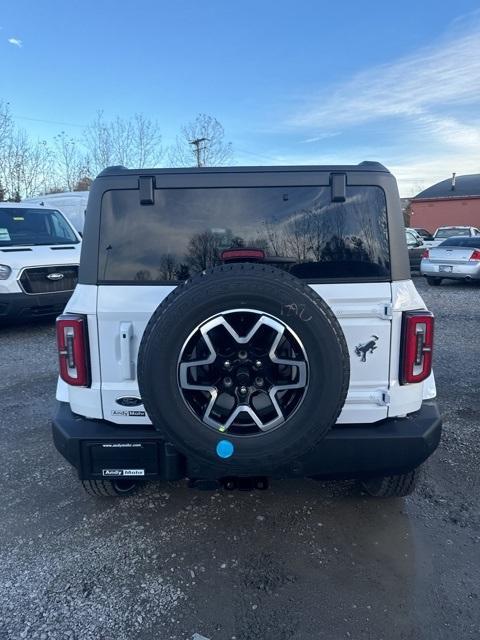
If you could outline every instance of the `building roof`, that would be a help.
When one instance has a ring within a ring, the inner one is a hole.
[[[452,189],[452,178],[446,179],[426,189],[415,196],[415,200],[421,199],[440,198],[463,197],[480,196],[480,174],[472,174],[470,175],[456,176],[454,189]]]

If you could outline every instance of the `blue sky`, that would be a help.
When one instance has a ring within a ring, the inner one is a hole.
[[[63,130],[76,136],[101,108],[107,117],[142,112],[159,121],[166,145],[172,142],[180,126],[201,111],[218,117],[233,144],[237,164],[290,164],[355,163],[367,158],[382,161],[398,176],[402,195],[409,195],[452,173],[480,173],[480,4],[464,0],[444,4],[434,1],[381,2],[290,0],[179,0],[105,1],[0,0],[0,99],[8,101],[19,123],[35,136],[48,138]]]

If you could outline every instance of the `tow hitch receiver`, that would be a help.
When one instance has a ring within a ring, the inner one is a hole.
[[[227,477],[216,480],[198,478],[190,479],[188,483],[188,487],[203,490],[214,490],[222,488],[228,491],[232,491],[236,489],[241,491],[264,490],[268,489],[269,485],[269,481],[268,477],[262,476],[258,476],[254,477]]]

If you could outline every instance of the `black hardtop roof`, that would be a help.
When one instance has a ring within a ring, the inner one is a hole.
[[[163,174],[190,174],[213,173],[247,173],[296,172],[336,172],[361,171],[390,173],[388,169],[379,162],[371,161],[364,161],[356,165],[304,165],[282,166],[239,166],[217,167],[163,168],[129,169],[123,166],[113,166],[105,168],[97,177],[127,176],[138,175]]]

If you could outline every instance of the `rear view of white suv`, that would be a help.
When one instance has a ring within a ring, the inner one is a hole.
[[[0,203],[0,321],[11,321],[56,315],[62,311],[76,286],[81,242],[80,237],[74,228],[58,210],[21,203]]]
[[[269,477],[358,478],[374,496],[402,496],[413,491],[419,467],[437,447],[442,429],[432,371],[433,319],[411,281],[404,227],[396,181],[383,165],[368,162],[352,166],[267,167],[129,170],[119,166],[106,169],[93,183],[87,209],[78,285],[64,313],[57,321],[60,376],[57,392],[59,407],[52,424],[55,447],[76,468],[84,488],[93,495],[127,495],[142,481],[188,479],[193,486],[265,487]]]

